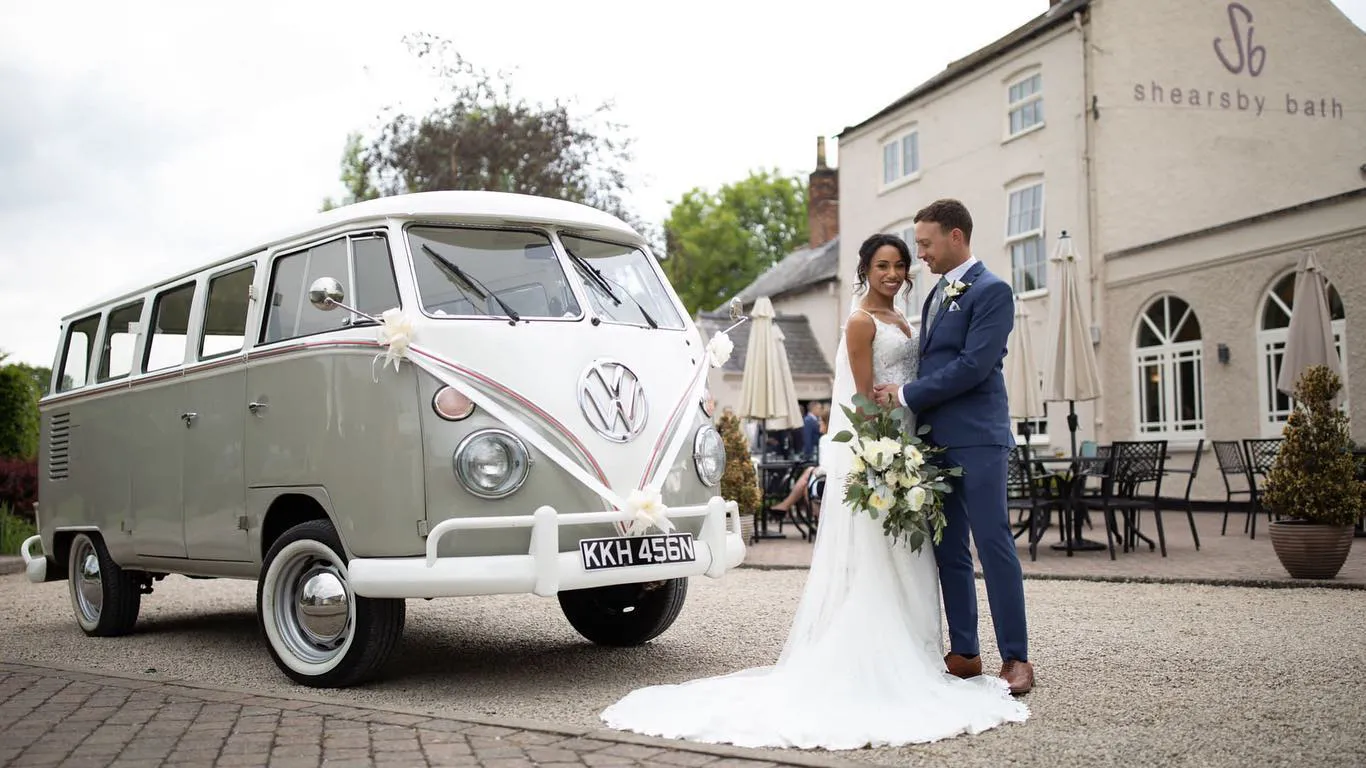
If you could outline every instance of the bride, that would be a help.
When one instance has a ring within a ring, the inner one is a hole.
[[[948,673],[944,664],[938,576],[931,544],[916,552],[884,535],[880,522],[863,513],[855,514],[843,502],[844,477],[850,467],[850,447],[823,437],[820,454],[827,476],[821,521],[807,581],[789,635],[776,664],[678,684],[638,688],[600,714],[607,726],[654,736],[749,747],[851,749],[934,741],[966,733],[975,734],[1006,722],[1023,722],[1030,712],[1012,697],[1004,680],[986,675],[963,680]],[[906,242],[893,235],[877,234],[860,247],[857,277],[860,302],[849,318],[836,355],[836,380],[828,436],[850,426],[839,404],[850,404],[855,393],[871,396],[875,382],[911,381],[918,367],[918,336],[892,302],[904,285],[911,258]]]

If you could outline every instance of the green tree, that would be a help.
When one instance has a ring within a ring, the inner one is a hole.
[[[37,455],[39,435],[38,389],[34,386],[33,375],[24,365],[6,365],[0,368],[0,458],[33,459]]]
[[[349,193],[343,203],[402,193],[443,190],[490,190],[545,196],[586,204],[621,217],[648,238],[652,229],[633,214],[623,200],[628,191],[625,170],[631,159],[630,140],[619,135],[623,126],[610,121],[610,102],[579,115],[559,99],[550,104],[532,103],[516,95],[502,73],[494,76],[464,59],[447,40],[426,33],[404,37],[410,52],[429,63],[448,89],[440,104],[424,115],[395,114],[389,117],[370,140],[352,133],[343,152],[341,180]],[[330,199],[324,201],[324,210],[334,204]]]
[[[694,187],[674,206],[664,225],[668,258],[661,264],[691,315],[723,304],[780,259],[809,241],[806,186],[802,178],[759,169],[737,183],[723,185],[716,193]]]
[[[362,133],[354,132],[348,135],[341,162],[341,180],[348,193],[338,202],[329,197],[324,199],[322,210],[326,211],[333,208],[379,197],[380,193],[371,183],[371,165],[366,156]]]

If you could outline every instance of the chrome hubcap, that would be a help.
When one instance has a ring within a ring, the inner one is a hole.
[[[91,542],[83,539],[73,556],[79,568],[76,576],[75,593],[77,608],[84,620],[88,623],[98,622],[101,616],[103,599],[102,581],[98,556]]]
[[[316,664],[326,663],[340,653],[351,631],[351,603],[344,577],[336,564],[322,552],[299,552],[282,565],[277,587],[274,616],[282,640],[292,654],[305,663]]]

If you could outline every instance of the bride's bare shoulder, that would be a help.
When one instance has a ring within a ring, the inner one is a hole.
[[[871,315],[856,309],[850,316],[846,324],[845,331],[846,340],[851,347],[870,346],[876,331],[876,325]]]

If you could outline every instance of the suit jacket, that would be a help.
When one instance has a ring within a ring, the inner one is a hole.
[[[1014,301],[1012,288],[977,262],[961,279],[968,287],[955,298],[944,297],[937,319],[926,316],[933,293],[922,308],[919,373],[916,380],[902,386],[903,401],[916,413],[918,423],[932,427],[926,438],[934,444],[949,448],[975,446],[1013,446],[1003,365],[1014,320]]]

